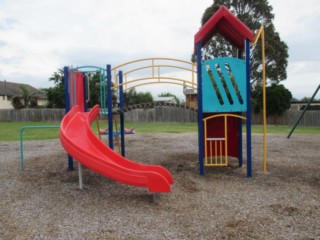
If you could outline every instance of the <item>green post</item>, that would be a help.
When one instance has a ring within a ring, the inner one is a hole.
[[[21,170],[24,170],[24,154],[23,137],[23,133],[24,129],[32,129],[49,128],[60,128],[60,126],[25,126],[21,128],[20,129],[20,164]]]

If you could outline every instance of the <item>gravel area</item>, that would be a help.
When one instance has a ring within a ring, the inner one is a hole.
[[[84,190],[78,190],[78,171],[67,172],[66,155],[58,140],[25,142],[25,170],[20,170],[19,149],[19,142],[0,142],[0,239],[302,239],[320,239],[320,178],[319,135],[294,135],[288,140],[285,135],[270,134],[267,138],[268,146],[268,174],[264,175],[262,169],[263,163],[262,135],[253,135],[253,178],[246,178],[246,165],[239,169],[233,160],[228,168],[207,168],[204,177],[198,174],[197,133],[171,134],[135,134],[126,136],[127,157],[137,162],[150,163],[164,166],[172,173],[175,183],[171,193],[160,194],[158,203],[152,203],[150,194],[146,189],[125,185],[103,177],[87,169],[83,171]]]

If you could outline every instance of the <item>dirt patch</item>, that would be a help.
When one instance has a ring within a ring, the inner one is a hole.
[[[231,160],[231,165],[223,168],[206,168],[204,177],[199,175],[196,134],[137,134],[126,136],[126,150],[128,158],[137,162],[161,165],[168,169],[173,175],[175,182],[171,193],[160,195],[158,204],[151,203],[151,195],[146,189],[125,185],[103,177],[84,167],[83,173],[84,189],[79,191],[78,184],[77,163],[73,172],[67,172],[67,157],[58,140],[48,141],[33,141],[25,143],[25,170],[21,172],[19,162],[19,142],[0,143],[0,182],[0,239],[7,239],[320,239],[320,176],[319,135],[295,135],[288,139],[283,135],[268,135],[268,174],[264,175],[262,169],[263,150],[262,145],[262,135],[253,135],[253,178],[246,178],[246,161],[242,167],[238,169],[236,160]]]

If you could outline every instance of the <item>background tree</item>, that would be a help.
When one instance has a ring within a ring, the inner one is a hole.
[[[30,91],[23,85],[21,85],[20,88],[22,93],[22,97],[21,98],[23,101],[24,108],[28,108],[31,107],[30,103],[32,102],[34,106],[34,102],[37,102],[35,96],[36,92],[32,93],[30,93]]]
[[[271,84],[273,85],[267,87],[266,90],[267,111],[267,115],[279,114],[280,115],[290,108],[291,104],[292,95],[290,91],[283,86],[285,85],[279,84]],[[262,92],[261,90],[257,106],[258,104],[260,111],[262,108]]]
[[[221,5],[224,5],[236,16],[254,32],[258,31],[262,24],[265,28],[265,32],[266,42],[265,46],[266,62],[266,76],[272,84],[274,83],[278,84],[280,81],[285,80],[287,76],[286,72],[288,53],[288,47],[286,43],[281,40],[279,34],[275,29],[273,22],[274,15],[272,13],[272,6],[268,4],[268,0],[259,0],[255,1],[249,0],[240,0],[236,1],[228,0],[214,0],[212,5],[206,9],[202,17],[202,25],[204,25],[215,12],[219,9]],[[210,41],[204,49],[203,56],[204,60],[216,57],[237,57],[237,50],[233,47],[225,40],[221,36],[217,35]],[[262,80],[261,43],[259,42],[256,46],[252,47],[251,56],[251,82],[254,91],[256,86],[260,85]]]
[[[302,102],[308,103],[311,99],[311,97],[306,97],[306,96],[302,98],[301,101]]]
[[[124,93],[124,96],[125,106],[127,106],[144,103],[151,103],[153,102],[153,98],[151,93],[149,92],[137,92],[134,88]]]
[[[89,96],[88,107],[90,108],[97,104],[100,104],[101,99],[100,98],[100,81],[101,75],[99,71],[95,72],[97,73],[91,73],[87,75],[87,79],[89,82]]]
[[[14,108],[15,109],[30,108],[28,107],[34,108],[38,106],[37,103],[37,98],[35,95],[38,93],[36,92],[30,93],[30,92],[24,85],[20,85],[21,95],[13,97],[12,104]]]
[[[46,89],[42,89],[44,90],[46,94],[48,99],[48,103],[47,107],[52,108],[65,108],[65,103],[64,80],[64,73],[63,69],[58,69],[57,71],[53,73],[51,77],[50,76],[49,81],[53,81],[55,86]],[[91,73],[86,75],[87,79],[89,82],[89,89],[90,99],[88,103],[88,108],[92,107],[96,104],[100,104],[100,72],[95,72],[97,73]]]
[[[22,98],[19,96],[14,96],[12,99],[12,105],[14,108],[15,109],[20,109],[24,108],[24,106],[22,102]]]
[[[175,95],[171,93],[167,92],[164,92],[160,94],[159,93],[158,97],[174,97],[176,101],[177,104],[180,104],[180,99]]]
[[[53,73],[49,80],[50,81],[54,82],[55,87],[51,87],[43,90],[46,92],[48,103],[47,107],[52,108],[65,108],[65,102],[64,83],[64,73],[63,69],[58,69],[58,71]]]
[[[29,105],[30,108],[38,108],[38,98],[34,96],[35,97],[31,98]]]

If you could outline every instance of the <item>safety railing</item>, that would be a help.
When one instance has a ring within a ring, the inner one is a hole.
[[[196,64],[191,62],[172,58],[144,58],[124,63],[113,68],[112,69],[113,74],[112,74],[114,84],[113,89],[123,86],[125,91],[144,85],[153,84],[172,84],[181,85],[187,88],[197,89],[196,72]],[[124,80],[122,84],[118,84],[117,73],[120,69],[123,71]],[[184,74],[180,77],[175,76],[177,71],[181,71],[189,74]],[[171,76],[172,71],[176,72]]]

